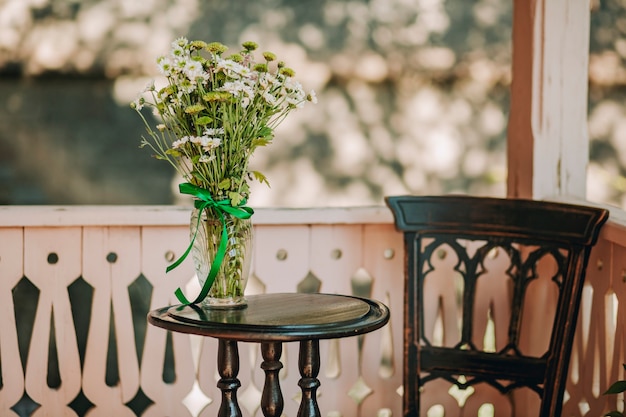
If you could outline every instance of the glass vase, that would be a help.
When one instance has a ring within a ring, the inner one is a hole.
[[[244,293],[250,271],[253,229],[251,219],[240,219],[227,213],[223,213],[224,219],[223,224],[218,213],[212,208],[201,209],[193,208],[190,225],[190,235],[192,239],[195,234],[191,252],[200,286],[202,287],[207,279],[213,263],[217,257],[224,226],[226,230],[228,239],[225,252],[214,281],[206,297],[200,304],[205,308],[242,308],[246,306],[246,301]],[[197,216],[201,216],[200,221]]]

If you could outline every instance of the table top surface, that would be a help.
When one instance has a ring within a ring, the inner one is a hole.
[[[247,307],[242,309],[219,309],[203,308],[197,305],[182,305],[168,306],[151,311],[148,315],[148,320],[152,325],[178,332],[196,334],[224,339],[255,342],[272,341],[292,341],[314,339],[327,339],[353,336],[370,332],[384,326],[389,318],[389,310],[385,305],[375,300],[350,296],[329,294],[275,293],[247,296]]]

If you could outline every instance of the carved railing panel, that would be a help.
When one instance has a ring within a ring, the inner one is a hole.
[[[81,365],[72,311],[67,288],[81,277],[81,227],[69,227],[64,229],[30,228],[24,230],[24,276],[40,291],[36,304],[36,312],[29,344],[25,377],[25,389],[30,398],[40,406],[33,415],[74,415],[69,405],[78,395],[81,390]],[[32,303],[32,299],[26,301]]]
[[[139,368],[131,303],[128,288],[141,275],[141,264],[140,247],[136,243],[140,239],[141,231],[140,227],[108,228],[84,227],[83,232],[82,262],[83,266],[82,278],[93,288],[93,294],[89,326],[89,336],[86,344],[82,383],[84,393],[94,406],[92,413],[96,416],[130,416],[134,415],[125,404],[131,401],[139,389]]]
[[[91,214],[90,209],[45,217],[23,215],[26,226],[15,220],[0,219],[0,416],[52,415],[127,416],[142,415],[215,416],[220,405],[216,365],[217,341],[192,335],[172,334],[147,324],[145,315],[150,309],[177,302],[173,293],[179,285],[191,294],[199,290],[190,260],[166,275],[165,268],[184,251],[188,243],[187,213],[130,208],[110,210],[111,221],[102,218],[104,208]],[[386,212],[349,223],[342,217],[308,221],[278,210],[272,215],[260,213],[255,229],[254,256],[248,293],[310,291],[370,296],[390,305],[392,317],[387,327],[361,337],[322,341],[319,400],[324,417],[401,416],[403,270],[403,243]],[[588,417],[624,407],[620,396],[603,397],[602,393],[611,382],[625,377],[621,364],[626,362],[626,232],[618,225],[608,223],[589,263],[588,278],[573,354],[564,415]],[[262,416],[259,406],[264,380],[260,345],[240,343],[239,402],[246,416]],[[280,381],[285,403],[284,416],[296,416],[300,394],[297,358],[298,344],[284,345]],[[445,322],[458,308],[449,302],[428,325],[435,338],[454,338],[455,322]],[[447,416],[462,415],[457,400],[443,386],[431,393],[431,405],[446,403]],[[492,393],[478,390],[466,399],[464,414],[481,407],[488,416],[489,404],[497,400]],[[550,303],[538,300],[533,310],[539,319]],[[448,293],[450,288],[432,288],[433,300]],[[481,328],[497,325],[497,320],[480,324]],[[289,221],[276,221],[286,215]]]
[[[23,362],[20,356],[14,306],[12,294],[12,289],[16,286],[23,276],[23,228],[1,228],[0,231],[0,293],[0,316],[2,320],[0,324],[0,415],[7,416],[18,416],[11,408],[22,398],[24,390],[24,377]]]
[[[177,302],[173,291],[181,285],[189,294],[199,290],[190,261],[165,275],[165,269],[188,245],[188,225],[118,226],[0,227],[0,300],[5,319],[0,327],[0,415],[82,415],[99,416],[216,415],[220,400],[216,363],[217,345],[216,340],[167,332],[147,324],[145,315],[150,309]],[[401,303],[402,292],[390,289],[402,287],[402,241],[390,224],[257,225],[256,229],[250,293],[312,291],[370,296],[389,303]],[[318,393],[324,414],[338,416],[370,415],[372,410],[383,409],[381,415],[399,414],[399,397],[395,391],[400,385],[401,344],[392,340],[401,336],[401,315],[395,314],[389,326],[362,337],[321,341],[322,366],[319,377],[323,384]],[[243,409],[251,416],[260,416],[259,404],[264,381],[259,345],[240,343],[241,381],[238,397]],[[285,416],[295,416],[299,404],[298,343],[284,345],[280,378],[285,404]]]
[[[624,229],[608,224],[600,240],[592,252],[587,273],[587,284],[584,292],[580,318],[573,348],[570,370],[570,382],[567,387],[566,400],[562,414],[579,417],[604,415],[608,410],[624,410],[623,395],[603,396],[603,392],[617,379],[626,379],[622,366],[626,361],[626,248],[624,244]]]

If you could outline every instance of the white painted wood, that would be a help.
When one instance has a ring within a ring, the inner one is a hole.
[[[85,394],[95,406],[89,416],[134,416],[133,412],[124,405],[134,397],[139,387],[139,368],[134,339],[134,331],[128,287],[141,274],[140,253],[140,231],[138,227],[117,228],[85,227],[83,231],[83,277],[94,289],[92,309],[83,373],[83,389]],[[116,386],[108,386],[105,381],[109,336],[109,329],[112,324],[115,329],[118,362],[119,382]],[[107,257],[110,253],[116,256],[115,262],[108,262]],[[111,313],[115,322],[110,323]]]
[[[310,228],[310,271],[322,281],[321,292],[336,294],[352,294],[351,278],[363,263],[363,251],[358,247],[354,247],[355,242],[363,242],[363,225],[345,225],[325,226]],[[358,405],[352,398],[348,401],[341,401],[357,382],[360,375],[359,365],[361,357],[358,346],[358,338],[344,339],[341,343],[335,340],[320,342],[320,347],[323,366],[319,372],[323,375],[333,375],[325,380],[319,390],[320,398],[325,398],[333,407],[324,407],[325,412],[335,411],[344,416],[353,415],[358,415]]]
[[[624,259],[626,252],[625,247],[617,247],[610,242],[601,240],[592,252],[587,273],[588,287],[585,291],[583,304],[573,349],[569,383],[567,389],[572,398],[564,403],[563,415],[582,416],[603,415],[610,410],[616,410],[623,406],[617,396],[607,396],[601,395],[613,381],[624,378],[621,364],[624,363],[624,339],[626,335],[624,331],[624,307],[626,293],[622,276],[626,263]]]
[[[74,226],[139,226],[168,225],[187,226],[189,222],[191,207],[181,206],[0,206],[0,227],[49,226],[61,227]],[[253,222],[257,225],[271,224],[278,225],[303,224],[352,224],[389,223],[393,220],[390,211],[384,206],[366,207],[310,208],[254,208]]]
[[[362,415],[366,415],[369,410],[389,409],[394,417],[401,415],[401,395],[396,391],[402,386],[403,352],[403,334],[404,278],[404,244],[403,237],[391,224],[374,224],[364,226],[360,249],[363,254],[362,266],[373,278],[372,298],[382,301],[390,308],[390,321],[386,326],[375,332],[367,334],[363,349],[362,360],[362,374],[368,385],[372,390],[372,394],[365,399],[362,406]],[[383,366],[383,359],[388,363]]]
[[[259,225],[255,228],[254,237],[254,254],[252,270],[255,275],[265,286],[265,293],[288,292],[296,292],[298,284],[305,279],[311,267],[309,257],[311,253],[310,240],[311,228],[305,225],[290,227],[280,226],[276,227]]]
[[[0,317],[4,318],[0,329],[0,360],[1,368],[0,377],[3,383],[0,389],[0,416],[18,416],[11,408],[19,401],[23,394],[24,389],[23,368],[19,354],[14,305],[12,294],[12,289],[23,276],[23,228],[5,228],[0,230]]]
[[[141,362],[141,372],[140,376],[141,386],[145,394],[155,402],[142,414],[147,417],[167,415],[184,417],[192,415],[183,404],[183,400],[193,387],[193,380],[190,376],[195,374],[194,366],[189,337],[179,333],[172,333],[174,353],[176,380],[171,383],[163,382],[163,366],[165,358],[165,351],[168,332],[147,324],[146,335]],[[170,263],[167,259],[167,252],[173,252],[176,258],[181,255],[189,243],[188,230],[172,227],[144,227],[141,232],[142,236],[141,247],[141,268],[146,278],[153,286],[151,309],[180,303],[174,296],[175,289],[186,284],[195,275],[191,258],[166,275],[165,270]],[[196,295],[186,294],[189,299]]]
[[[540,199],[547,195],[570,195],[584,198],[586,191],[586,169],[588,161],[587,104],[587,95],[589,48],[590,9],[588,0],[538,0],[536,4],[534,39],[536,47],[535,51],[534,70],[533,130],[534,142],[533,163],[534,167],[533,182],[533,197]]]
[[[513,77],[508,135],[508,196],[540,199],[552,195],[565,195],[586,198],[586,173],[589,149],[587,127],[587,94],[589,46],[590,9],[588,0],[515,0],[513,34]]]
[[[40,291],[29,351],[25,376],[26,391],[33,400],[41,405],[32,416],[73,416],[77,414],[67,405],[79,394],[81,387],[81,371],[73,320],[67,288],[74,281],[79,278],[81,271],[81,227],[61,228],[29,228],[24,231],[24,273],[28,278]],[[48,349],[51,332],[51,321],[54,325],[61,383],[58,388],[50,388],[46,381],[48,365]],[[56,253],[59,261],[51,265],[47,260],[50,253]]]
[[[584,292],[577,332],[574,342],[570,369],[570,382],[567,389],[571,396],[588,405],[589,409],[588,416],[602,415],[609,410],[604,408],[608,397],[601,395],[600,389],[605,390],[609,383],[609,377],[608,373],[611,368],[610,357],[614,347],[615,328],[613,315],[606,309],[610,306],[613,292],[611,280],[607,277],[607,272],[614,268],[606,262],[605,254],[612,252],[612,244],[602,239],[594,249],[590,257],[587,273],[587,285]],[[580,404],[574,400],[565,402],[563,411],[563,415],[581,416]],[[624,263],[617,258],[613,260]],[[605,325],[596,325],[603,322]]]
[[[197,378],[199,386],[203,393],[208,397],[211,402],[203,411],[199,417],[211,417],[217,415],[221,398],[221,394],[216,385],[219,378],[217,370],[217,361],[218,343],[216,339],[210,338],[203,338],[201,347],[201,351],[197,371]]]

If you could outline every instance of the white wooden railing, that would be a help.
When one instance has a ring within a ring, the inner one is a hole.
[[[216,340],[170,333],[146,324],[145,314],[151,309],[177,302],[172,291],[185,284],[189,293],[198,290],[190,261],[165,276],[165,267],[187,247],[189,208],[143,207],[0,207],[0,415],[67,416],[79,415],[100,416],[216,416],[220,394],[216,387]],[[259,209],[255,214],[254,259],[248,293],[311,291],[365,295],[385,302],[391,309],[391,322],[381,330],[359,337],[322,342],[321,387],[317,393],[324,417],[401,416],[403,259],[402,236],[393,228],[391,215],[385,207],[345,209]],[[621,408],[616,397],[601,396],[611,381],[622,377],[625,347],[626,265],[626,218],[617,212],[606,225],[590,260],[588,283],[575,345],[564,416],[600,416],[606,409]],[[258,345],[242,343],[239,400],[246,416],[262,416],[258,406],[263,382]],[[285,345],[281,386],[285,400],[285,416],[295,416],[298,404],[297,344]]]

